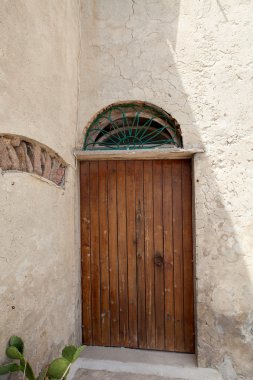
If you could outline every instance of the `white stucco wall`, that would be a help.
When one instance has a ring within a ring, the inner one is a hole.
[[[205,154],[196,156],[194,168],[195,176],[194,182],[196,209],[196,290],[198,359],[201,366],[211,366],[219,368],[226,380],[252,379],[253,367],[252,361],[253,343],[252,324],[253,266],[252,249],[253,245],[252,228],[252,196],[250,190],[253,184],[252,156],[253,122],[252,100],[253,51],[251,44],[253,2],[248,0],[205,0],[197,1],[179,0],[175,1],[157,0],[82,0],[82,48],[80,72],[79,143],[82,139],[82,130],[88,121],[99,109],[113,102],[132,99],[145,100],[160,106],[173,115],[181,125],[185,147],[204,145]]]
[[[0,263],[1,267],[0,290],[1,305],[0,322],[0,345],[1,363],[4,358],[5,343],[11,334],[21,335],[25,341],[27,357],[38,367],[57,355],[66,343],[80,343],[80,299],[79,260],[75,228],[76,218],[75,211],[76,177],[75,162],[71,151],[75,145],[77,106],[77,65],[79,49],[79,2],[74,0],[46,0],[6,1],[0,2],[0,133],[10,133],[24,136],[46,145],[58,153],[68,164],[65,188],[58,187],[27,173],[8,172],[0,174]]]
[[[27,173],[0,173],[0,252],[1,274],[0,287],[1,301],[0,328],[1,359],[7,338],[14,333],[22,335],[26,343],[28,356],[39,365],[48,361],[66,342],[78,342],[80,329],[78,231],[78,212],[76,208],[77,176],[72,149],[75,145],[77,112],[79,115],[77,138],[81,145],[83,127],[98,110],[111,103],[131,99],[146,100],[163,108],[174,116],[182,126],[184,147],[203,146],[206,153],[195,157],[194,180],[196,210],[196,292],[198,357],[200,365],[218,367],[226,380],[252,380],[253,324],[252,302],[253,290],[252,228],[253,222],[251,189],[253,184],[252,165],[253,118],[252,101],[253,52],[251,47],[253,2],[249,0],[180,0],[82,0],[81,25],[80,98],[78,111],[79,5],[77,0],[23,0],[7,1],[0,2],[0,132],[22,135],[46,145],[55,151],[69,164],[65,189],[59,188]]]

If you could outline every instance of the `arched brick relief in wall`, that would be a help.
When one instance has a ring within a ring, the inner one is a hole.
[[[65,182],[65,173],[67,165],[65,161],[51,149],[44,145],[36,141],[20,136],[7,134],[9,135],[0,135],[0,168],[4,171],[18,171],[36,174],[54,183],[59,186],[63,186]]]

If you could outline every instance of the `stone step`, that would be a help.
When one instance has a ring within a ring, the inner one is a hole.
[[[70,380],[102,379],[105,380],[185,380],[222,380],[221,376],[216,370],[208,368],[197,368],[195,356],[187,354],[181,354],[153,351],[120,348],[92,347],[88,347],[77,361],[72,367],[69,376]]]

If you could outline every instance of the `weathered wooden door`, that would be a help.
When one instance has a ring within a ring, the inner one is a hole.
[[[118,346],[194,353],[193,263],[192,236],[191,170],[191,160],[148,160],[146,161],[101,161],[81,162],[81,222],[82,268],[83,320],[83,342],[88,345]]]

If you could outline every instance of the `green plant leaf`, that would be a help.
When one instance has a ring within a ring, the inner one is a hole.
[[[9,358],[14,359],[23,359],[23,356],[18,349],[14,346],[10,346],[6,348],[6,354]]]
[[[86,346],[83,345],[83,346],[78,347],[74,355],[72,362],[75,362],[73,361],[77,360],[81,353],[83,351]]]
[[[25,373],[26,378],[29,380],[36,380],[33,370],[30,364],[28,363],[30,362],[25,362],[23,358],[22,362],[22,366],[21,364],[22,370],[22,372]]]
[[[7,345],[12,346],[13,346],[17,348],[20,353],[23,354],[24,349],[24,345],[23,340],[19,337],[14,335],[12,336],[11,336],[9,340],[9,344]]]
[[[20,370],[20,366],[19,368],[18,364],[14,363],[7,363],[9,364],[0,365],[0,375],[2,375],[13,372],[16,372]]]
[[[78,358],[85,347],[86,346],[75,347],[77,346],[69,345],[71,346],[67,346],[63,349],[62,354],[63,357],[68,360],[72,363],[73,362]]]
[[[59,359],[55,359],[49,366],[47,374],[49,376],[57,379],[61,379],[67,370],[70,365],[70,361],[64,358],[57,358]]]
[[[33,370],[31,366],[27,360],[23,357],[24,358],[20,359],[20,365],[22,369],[21,369],[23,373],[25,372],[27,379],[32,380],[36,380]]]
[[[77,347],[72,345],[64,347],[63,351],[62,349],[62,354],[63,358],[67,359],[70,362],[72,362],[75,354],[77,350]]]
[[[48,369],[48,366],[47,366],[43,368],[42,369],[39,375],[36,380],[44,380],[46,378]]]

